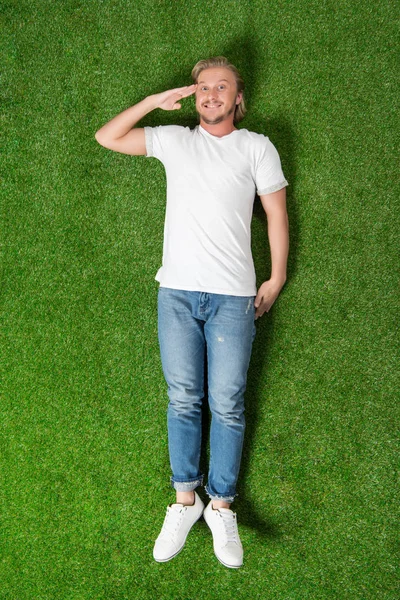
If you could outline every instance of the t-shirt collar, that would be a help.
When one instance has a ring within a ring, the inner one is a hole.
[[[198,127],[200,132],[212,138],[213,139],[221,140],[227,138],[239,130],[236,129],[228,134],[225,135],[221,137],[213,135],[201,126],[201,124],[199,124]]]

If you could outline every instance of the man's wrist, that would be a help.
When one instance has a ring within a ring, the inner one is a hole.
[[[158,94],[152,94],[154,95],[147,96],[143,101],[146,110],[146,114],[158,108],[158,104],[157,99]]]
[[[286,282],[286,274],[282,274],[284,275],[274,275],[270,277],[270,283],[275,287],[281,289],[284,285]]]

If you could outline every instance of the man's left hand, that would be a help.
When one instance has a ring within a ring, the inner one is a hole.
[[[261,285],[256,296],[254,304],[256,308],[255,318],[257,319],[262,316],[266,312],[268,312],[274,303],[278,296],[283,286],[283,284],[278,283],[272,280],[268,280]]]

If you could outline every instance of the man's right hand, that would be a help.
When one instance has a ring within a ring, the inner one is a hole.
[[[180,99],[184,98],[194,94],[197,87],[196,83],[191,85],[173,89],[154,95],[153,97],[156,103],[157,107],[163,110],[179,110],[181,107]]]

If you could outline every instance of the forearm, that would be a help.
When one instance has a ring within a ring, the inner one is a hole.
[[[147,97],[143,100],[119,114],[97,131],[95,135],[97,141],[101,143],[107,140],[117,140],[125,135],[147,114],[156,108],[157,108],[156,96],[152,95]]]
[[[283,286],[286,280],[287,263],[289,248],[289,236],[288,217],[286,211],[281,213],[273,214],[268,216],[268,234],[271,258],[271,275],[270,279],[281,286]]]
[[[277,210],[268,210],[267,214],[268,222],[268,234],[271,258],[271,274],[270,279],[264,282],[259,289],[255,301],[256,312],[255,316],[258,318],[270,310],[286,281],[286,271],[289,246],[288,223],[288,219],[284,202],[285,199],[284,192],[281,192],[281,207]],[[263,201],[267,206],[267,201]]]

